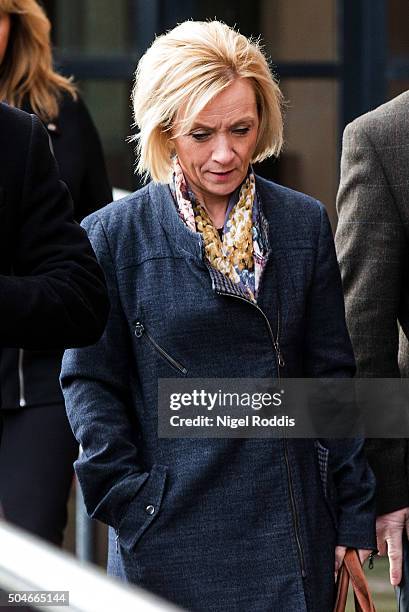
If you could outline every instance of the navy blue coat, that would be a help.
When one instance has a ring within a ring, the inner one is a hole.
[[[75,465],[89,514],[111,526],[108,571],[159,594],[188,609],[208,612],[331,611],[334,595],[334,545],[374,548],[373,477],[362,456],[361,442],[355,440],[333,441],[266,439],[164,439],[157,436],[157,385],[160,377],[277,377],[278,360],[269,329],[278,337],[285,364],[280,375],[303,377],[348,377],[354,374],[354,359],[344,319],[343,297],[330,226],[323,206],[311,198],[256,177],[257,189],[268,225],[271,253],[264,273],[258,304],[263,313],[223,288],[204,263],[201,236],[190,231],[178,217],[168,186],[151,184],[136,193],[89,216],[83,223],[105,272],[111,300],[111,313],[104,337],[92,347],[65,352],[61,379],[69,420],[84,452]]]

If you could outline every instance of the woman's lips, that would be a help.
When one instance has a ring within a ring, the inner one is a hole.
[[[216,172],[210,171],[210,173],[215,180],[221,182],[226,180],[230,178],[230,177],[234,171],[234,169],[224,172]]]

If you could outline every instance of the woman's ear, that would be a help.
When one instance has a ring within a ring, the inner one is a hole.
[[[172,141],[168,139],[167,146],[169,152],[169,156],[172,160],[175,156],[176,158],[176,150]]]
[[[173,138],[173,134],[171,130],[166,133],[166,138],[167,138],[166,142],[167,150],[168,148],[170,158],[172,158],[176,156],[176,150]]]

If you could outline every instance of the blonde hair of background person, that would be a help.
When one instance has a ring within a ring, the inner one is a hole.
[[[258,42],[247,38],[219,21],[203,22],[186,21],[164,35],[157,37],[138,64],[132,96],[135,124],[141,131],[131,139],[137,141],[137,169],[140,174],[151,176],[155,182],[168,182],[171,169],[172,146],[170,133],[178,110],[184,106],[184,118],[180,123],[175,137],[188,132],[196,117],[206,104],[238,78],[251,79],[255,93],[260,122],[257,142],[252,162],[261,161],[270,156],[279,154],[283,145],[282,95]]]
[[[33,111],[45,122],[55,119],[59,113],[59,102],[64,92],[68,92],[76,100],[77,92],[75,85],[68,79],[58,74],[53,67],[50,40],[50,23],[42,8],[33,0],[0,0],[0,14],[5,13],[9,15],[11,20],[8,46],[4,59],[0,65],[0,100],[6,100],[11,106],[22,107],[24,99],[28,100]]]

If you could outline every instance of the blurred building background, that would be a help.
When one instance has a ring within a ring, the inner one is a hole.
[[[335,223],[334,205],[338,179],[340,147],[343,128],[348,121],[387,100],[409,87],[409,2],[403,0],[276,0],[131,0],[42,0],[53,24],[53,38],[57,61],[62,73],[74,75],[101,134],[111,180],[116,187],[133,190],[139,186],[137,177],[133,174],[133,148],[125,141],[131,132],[131,111],[129,97],[133,74],[137,61],[154,37],[187,18],[202,19],[217,17],[230,25],[235,25],[246,35],[261,36],[270,55],[288,103],[286,115],[286,145],[283,155],[276,164],[267,164],[260,172],[296,189],[306,192],[323,201]]]

